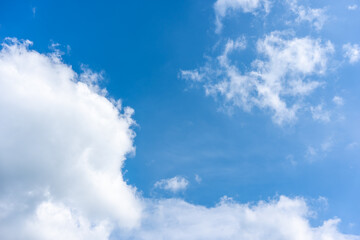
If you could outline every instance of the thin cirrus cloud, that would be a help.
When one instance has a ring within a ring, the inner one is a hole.
[[[358,240],[360,236],[354,236],[341,233],[337,230],[338,219],[331,219],[316,227],[312,227],[309,223],[312,212],[304,199],[281,196],[277,199],[250,204],[239,204],[225,196],[216,206],[209,208],[204,206],[192,204],[180,199],[145,199],[138,194],[135,188],[126,184],[122,177],[121,169],[127,154],[134,151],[133,140],[135,135],[131,129],[134,122],[131,117],[133,110],[129,108],[123,108],[115,101],[106,97],[97,85],[98,75],[93,75],[88,68],[83,75],[77,74],[55,54],[44,55],[29,49],[30,42],[8,39],[0,51],[0,149],[1,178],[0,207],[0,236],[4,239],[66,239],[73,240],[128,239],[142,240],[161,239],[177,240],[184,239],[277,239]],[[176,177],[159,184],[172,190],[184,189],[188,183],[182,178]]]
[[[186,79],[201,82],[204,86],[207,95],[214,96],[221,96],[225,104],[232,106],[239,107],[246,111],[250,111],[254,107],[271,110],[273,121],[279,125],[292,122],[296,119],[296,113],[303,107],[300,102],[304,97],[310,94],[317,88],[323,84],[321,81],[311,79],[311,77],[320,77],[325,74],[329,57],[334,51],[334,47],[330,41],[324,42],[319,39],[308,37],[299,38],[288,32],[282,32],[274,31],[267,35],[263,38],[258,40],[256,50],[259,57],[253,60],[249,71],[241,71],[237,65],[232,60],[230,55],[236,51],[240,51],[244,49],[246,45],[244,38],[237,39],[236,41],[228,40],[221,55],[207,63],[204,67],[190,71],[181,71],[181,76]],[[287,99],[292,98],[292,103]]]

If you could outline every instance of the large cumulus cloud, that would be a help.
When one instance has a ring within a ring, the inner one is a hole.
[[[130,129],[133,122],[131,118],[132,109],[116,107],[112,101],[97,92],[96,83],[97,75],[87,71],[82,75],[76,74],[71,67],[63,63],[58,54],[41,54],[28,48],[31,42],[8,39],[3,45],[0,54],[0,208],[2,209],[0,219],[0,234],[7,239],[17,238],[19,232],[12,229],[29,229],[28,217],[42,216],[37,223],[32,224],[32,228],[40,228],[36,232],[45,230],[39,222],[50,223],[43,216],[53,216],[45,211],[55,211],[71,217],[89,219],[88,226],[95,226],[106,221],[124,227],[132,227],[137,224],[142,209],[137,198],[135,189],[124,182],[121,172],[121,168],[126,155],[134,150],[133,144],[134,132]],[[80,224],[78,228],[84,229],[84,225]]]

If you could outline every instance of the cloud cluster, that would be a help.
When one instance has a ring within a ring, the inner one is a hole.
[[[166,239],[173,240],[180,239],[199,240],[232,239],[341,240],[359,240],[358,236],[344,235],[335,228],[339,220],[335,219],[328,220],[318,227],[311,227],[308,220],[312,215],[304,199],[296,198],[292,199],[282,196],[276,200],[254,204],[239,204],[226,197],[217,205],[212,208],[191,204],[179,199],[139,199],[135,189],[125,183],[120,172],[127,153],[133,152],[132,109],[122,107],[113,100],[105,97],[105,93],[96,84],[100,75],[92,74],[89,69],[79,76],[55,54],[44,55],[29,49],[30,42],[8,39],[0,51],[0,238],[4,239],[65,239],[74,240],[133,239],[137,240]],[[178,191],[187,187],[188,181],[180,176],[159,181],[156,185],[171,191]],[[227,45],[228,53],[235,49],[242,49],[245,43],[240,39]],[[308,66],[304,72],[313,72],[312,67]],[[226,65],[227,57],[221,60]],[[261,44],[267,45],[265,40]]]
[[[134,133],[131,128],[134,122],[131,117],[133,109],[116,107],[114,101],[103,96],[95,90],[96,80],[99,76],[88,71],[83,74],[76,74],[71,67],[63,63],[58,54],[41,54],[28,48],[31,42],[7,39],[0,52],[0,217],[0,235],[2,239],[75,239],[106,239],[111,225],[131,228],[138,224],[141,214],[141,205],[136,194],[136,189],[130,186],[123,180],[121,169],[127,154],[134,151],[133,143]]]
[[[188,71],[182,73],[183,76],[191,79],[196,76],[196,82],[202,81],[208,95],[216,96],[221,95],[227,104],[240,107],[248,112],[254,106],[264,109],[270,109],[273,113],[273,119],[277,124],[281,124],[292,121],[296,119],[296,112],[302,107],[301,100],[308,95],[322,84],[320,81],[312,80],[311,77],[323,75],[326,71],[329,54],[333,54],[334,48],[330,42],[323,42],[319,39],[315,39],[308,37],[299,38],[294,36],[290,33],[282,32],[273,32],[258,40],[256,49],[258,57],[251,63],[251,70],[242,72],[236,64],[232,61],[231,55],[234,51],[244,49],[246,44],[244,40],[229,40],[225,46],[222,54],[216,58],[215,62],[209,63],[204,67],[193,71],[197,72],[190,75]]]

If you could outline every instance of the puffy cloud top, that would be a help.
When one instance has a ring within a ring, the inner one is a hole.
[[[45,217],[55,217],[47,211],[61,212],[60,215],[73,217],[73,213],[82,218],[88,219],[88,226],[109,221],[123,227],[132,227],[137,224],[141,214],[141,206],[136,196],[136,190],[123,180],[121,169],[127,153],[134,152],[133,142],[134,132],[130,129],[134,122],[131,117],[133,109],[116,107],[113,101],[98,93],[95,88],[97,75],[87,71],[80,75],[74,72],[71,67],[63,63],[59,55],[55,53],[46,55],[28,49],[31,41],[19,41],[15,39],[7,39],[0,52],[0,184],[0,235],[5,239],[16,239],[12,228],[32,229],[26,233],[31,239],[31,234],[35,234],[34,239],[42,239],[41,235],[44,228],[41,223],[50,223]],[[28,220],[39,224],[28,225]],[[45,233],[44,238],[49,239]]]

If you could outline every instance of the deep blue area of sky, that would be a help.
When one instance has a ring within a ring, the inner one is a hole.
[[[139,125],[134,128],[137,135],[135,139],[136,155],[128,158],[125,164],[125,178],[139,189],[145,197],[167,197],[172,196],[154,189],[153,184],[160,179],[180,175],[190,180],[188,191],[175,195],[193,203],[214,206],[224,194],[242,203],[264,200],[283,194],[291,197],[300,196],[306,197],[318,212],[318,217],[313,223],[336,216],[342,219],[341,229],[345,232],[360,234],[360,199],[359,150],[344,150],[350,141],[360,140],[359,115],[359,97],[360,83],[353,78],[346,81],[347,92],[340,92],[338,83],[329,84],[327,89],[333,94],[348,94],[344,110],[348,121],[324,124],[318,123],[303,115],[294,125],[281,127],[275,125],[271,120],[270,114],[254,109],[250,114],[238,109],[231,116],[218,110],[218,103],[212,98],[206,96],[200,87],[191,88],[188,83],[178,77],[180,69],[193,69],[204,64],[204,54],[209,53],[219,37],[215,34],[213,1],[195,0],[169,1],[145,1],[8,1],[0,0],[0,38],[14,37],[28,39],[34,42],[33,49],[47,53],[52,42],[61,44],[60,49],[65,52],[63,60],[79,73],[81,64],[85,64],[95,71],[104,71],[105,79],[101,86],[106,87],[111,97],[122,99],[124,105],[135,109],[134,118]],[[337,142],[330,152],[323,153],[315,160],[306,159],[307,146],[318,146],[329,137]],[[359,66],[346,66],[333,77],[341,79],[359,74]],[[336,33],[326,29],[324,34],[336,41],[337,35],[347,33],[346,28]],[[329,206],[325,207],[315,200],[320,196],[327,198]],[[239,22],[238,32],[255,31]],[[359,39],[359,30],[354,30],[352,40]],[[201,183],[195,182],[195,173],[201,177]]]

